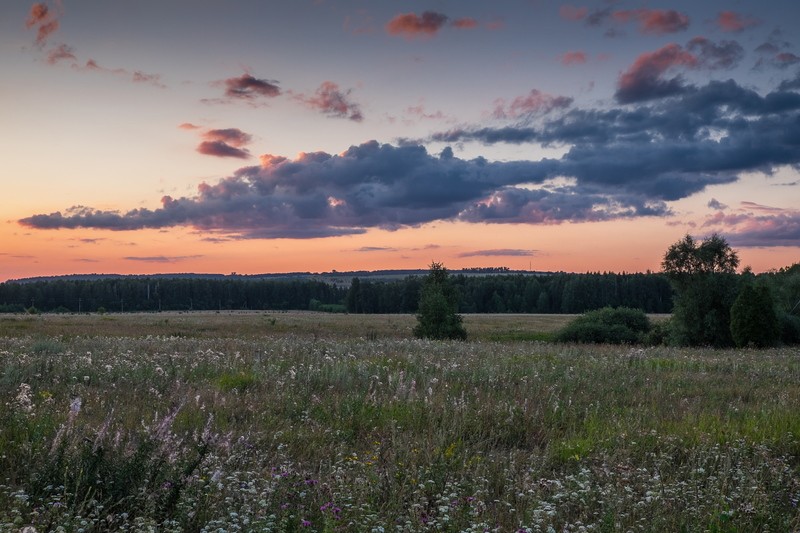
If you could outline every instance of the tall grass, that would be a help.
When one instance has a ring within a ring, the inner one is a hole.
[[[217,337],[78,335],[48,337],[35,333],[0,337],[0,401],[0,531],[35,530],[94,531],[645,531],[790,531],[800,529],[800,354],[795,350],[733,351],[557,345],[528,342],[434,342],[398,338],[276,334]]]

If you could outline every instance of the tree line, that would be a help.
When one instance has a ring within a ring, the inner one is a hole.
[[[161,278],[133,276],[84,280],[60,279],[21,283],[12,281],[0,284],[0,312],[128,312],[206,310],[309,310],[358,313],[416,313],[425,276],[408,276],[402,279],[383,281],[353,278],[348,288],[310,279],[283,280],[197,278]],[[607,306],[623,306],[637,308],[649,313],[669,313],[672,309],[672,295],[668,279],[659,274],[559,273],[541,275],[513,274],[471,275],[450,275],[458,300],[459,313],[578,313]]]

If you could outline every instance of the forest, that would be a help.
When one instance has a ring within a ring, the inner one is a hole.
[[[0,312],[144,312],[186,310],[306,310],[359,313],[416,313],[423,277],[409,276],[402,279],[386,281],[365,280],[354,276],[349,287],[340,287],[318,280],[269,280],[226,278],[168,278],[127,276],[86,280],[59,279],[23,283],[11,281],[0,284]],[[623,306],[637,308],[649,313],[669,313],[672,308],[672,295],[669,281],[660,274],[555,273],[540,275],[506,274],[485,276],[456,274],[451,277],[459,295],[459,311],[465,313],[578,313],[607,306]]]
[[[33,312],[140,312],[210,310],[305,310],[358,313],[415,313],[423,276],[408,276],[398,280],[378,281],[353,277],[349,288],[311,279],[273,280],[230,278],[171,278],[125,276],[85,280],[58,279],[23,283],[11,281],[0,284],[0,313]],[[462,313],[580,313],[609,306],[636,308],[648,313],[672,313],[674,292],[669,279],[661,273],[576,273],[467,275],[455,273],[450,278],[459,296],[458,310]],[[800,263],[792,266],[756,276],[759,282],[769,286],[780,308],[789,313],[800,297]],[[754,275],[746,273],[735,275],[742,279]]]

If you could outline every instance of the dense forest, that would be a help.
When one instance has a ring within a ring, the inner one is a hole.
[[[129,312],[181,310],[309,310],[360,313],[416,313],[423,276],[407,276],[398,280],[378,281],[355,277],[348,288],[313,279],[279,280],[189,277],[173,278],[123,276],[97,279],[61,279],[26,282],[10,281],[0,284],[0,312]],[[608,306],[621,306],[640,309],[648,313],[671,313],[673,306],[673,293],[669,280],[662,274],[571,273],[467,275],[455,273],[450,278],[459,293],[459,311],[463,313],[579,313]],[[779,307],[786,312],[798,311],[796,303],[800,297],[800,263],[790,267],[756,276],[760,282],[769,286]],[[747,272],[738,276],[753,276]]]
[[[378,281],[353,278],[349,289],[317,280],[269,280],[226,278],[168,278],[128,276],[87,280],[59,279],[21,283],[12,281],[0,284],[0,312],[130,312],[180,310],[311,310],[359,313],[416,313],[422,277],[412,276],[390,281]],[[459,293],[459,311],[465,313],[577,313],[606,306],[622,306],[638,308],[650,313],[669,313],[673,307],[669,280],[658,274],[581,274],[555,273],[542,275],[511,274],[479,275],[455,274],[451,278]]]

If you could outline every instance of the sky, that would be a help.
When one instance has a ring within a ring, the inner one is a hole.
[[[800,262],[800,17],[797,0],[614,1],[482,0],[385,1],[349,0],[139,0],[130,3],[99,0],[11,1],[0,4],[0,184],[0,280],[77,273],[229,273],[310,272],[425,268],[434,260],[451,269],[498,266],[522,270],[585,272],[658,272],[665,249],[688,233],[699,239],[718,232],[738,251],[742,264],[759,273]]]

